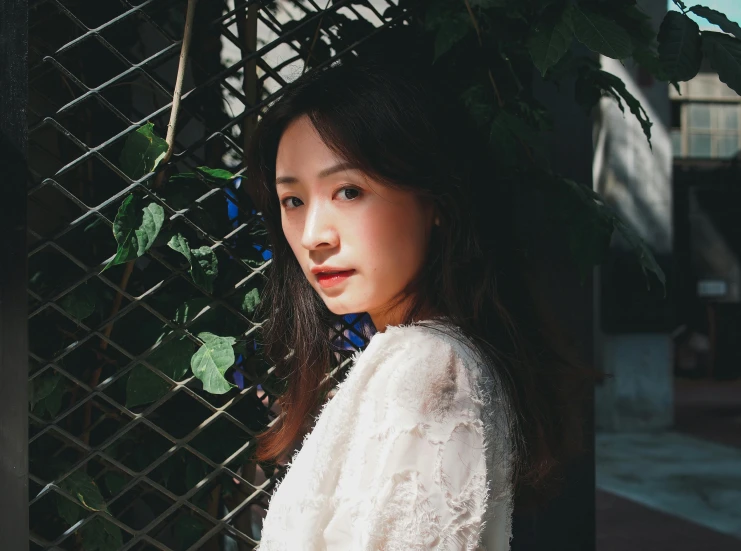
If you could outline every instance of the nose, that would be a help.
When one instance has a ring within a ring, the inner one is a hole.
[[[335,247],[338,243],[338,233],[331,214],[331,208],[320,201],[315,201],[308,206],[302,238],[302,246],[308,250],[320,248],[330,248]]]

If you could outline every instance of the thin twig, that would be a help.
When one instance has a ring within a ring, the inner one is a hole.
[[[476,19],[471,6],[469,0],[464,0],[466,7],[473,24],[475,30],[477,35],[478,43],[479,41],[479,46],[483,47],[483,44],[479,26]]]
[[[173,100],[170,119],[166,140],[168,146],[168,150],[161,163],[166,163],[172,155],[177,119],[182,93],[185,69],[191,40],[195,8],[197,0],[188,0],[185,25],[179,60],[178,71],[173,96]]]
[[[302,70],[302,75],[307,69],[309,60],[311,59],[316,42],[318,38],[320,29],[323,22],[324,16],[331,0],[328,0],[322,13],[317,24],[314,34],[313,38],[308,51],[307,56],[304,62],[304,66]]]

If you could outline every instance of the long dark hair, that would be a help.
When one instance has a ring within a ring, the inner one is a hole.
[[[291,449],[306,428],[306,421],[323,399],[320,389],[336,349],[330,338],[338,321],[306,279],[282,231],[280,207],[274,184],[277,150],[283,132],[291,122],[306,114],[328,147],[379,182],[409,190],[437,204],[441,223],[433,232],[426,262],[400,298],[410,297],[402,323],[423,319],[426,312],[441,314],[462,331],[489,362],[512,408],[516,460],[512,475],[517,488],[546,494],[564,461],[581,453],[583,391],[589,387],[590,371],[576,366],[559,347],[563,340],[554,338],[533,289],[514,232],[512,187],[500,181],[485,138],[452,93],[421,64],[398,63],[372,59],[353,59],[301,76],[272,104],[259,122],[247,152],[247,188],[263,217],[272,245],[272,264],[264,292],[262,336],[265,356],[277,366],[276,373],[287,381],[287,389],[280,399],[284,417],[258,437],[257,461],[273,461]]]

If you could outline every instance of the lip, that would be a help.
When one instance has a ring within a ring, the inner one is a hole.
[[[327,265],[320,266],[313,266],[310,270],[314,275],[325,272],[336,272],[351,271],[343,267],[339,267]]]
[[[328,274],[320,273],[316,274],[317,280],[320,285],[324,288],[329,288],[341,284],[354,274],[356,270],[352,269],[350,270],[340,271],[339,273],[333,274]]]

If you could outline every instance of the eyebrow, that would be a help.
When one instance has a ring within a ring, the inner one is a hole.
[[[349,162],[342,162],[333,166],[323,170],[318,175],[319,178],[325,178],[335,173],[350,170],[357,170],[356,166]],[[298,183],[298,178],[291,176],[281,176],[276,178],[275,185],[282,184],[289,184]]]

